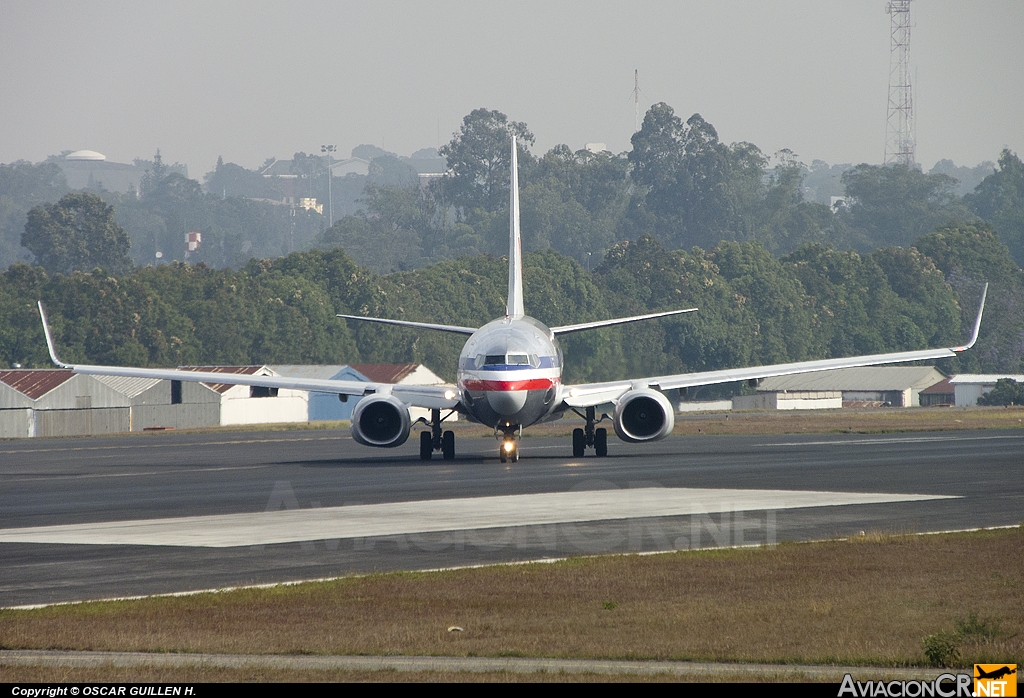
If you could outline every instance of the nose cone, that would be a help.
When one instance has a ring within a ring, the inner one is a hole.
[[[486,393],[488,402],[491,408],[500,415],[509,416],[513,415],[521,411],[525,405],[528,395],[528,391],[523,390],[519,391],[490,391]]]

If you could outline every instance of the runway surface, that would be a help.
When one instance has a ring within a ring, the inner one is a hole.
[[[456,461],[418,461],[418,440],[388,452],[361,447],[340,430],[158,435],[0,442],[0,607],[139,595],[325,577],[380,570],[419,569],[616,552],[664,550],[825,538],[865,531],[919,532],[1019,524],[1024,516],[1024,484],[1020,481],[1024,431],[984,431],[859,436],[675,437],[653,444],[610,443],[610,457],[573,459],[568,438],[524,438],[520,463],[499,464],[494,439],[459,438]]]

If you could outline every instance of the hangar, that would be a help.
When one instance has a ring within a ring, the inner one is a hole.
[[[758,386],[756,396],[740,396],[741,400],[748,398],[764,402],[762,409],[804,409],[834,407],[859,407],[882,406],[907,407],[920,405],[920,393],[947,378],[932,366],[875,366],[830,370],[787,376],[766,378]],[[775,407],[771,407],[769,394],[774,394]]]
[[[310,393],[306,391],[140,378],[75,374],[65,369],[0,369],[0,438],[19,438],[109,434],[158,428],[178,429],[216,426],[348,419],[357,398],[342,403],[336,394]],[[187,367],[183,369],[228,374],[322,377],[421,385],[444,385],[443,380],[422,364],[367,364],[328,366],[243,366]],[[413,409],[412,419],[427,415]]]
[[[993,389],[997,381],[1001,379],[1011,379],[1019,383],[1024,383],[1024,375],[1000,374],[958,374],[949,379],[955,391],[955,405],[960,406],[972,406],[977,404],[979,398]]]

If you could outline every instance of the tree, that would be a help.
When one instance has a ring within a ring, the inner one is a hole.
[[[530,156],[525,147],[534,143],[534,137],[524,122],[510,122],[505,114],[498,111],[480,108],[475,110],[465,117],[459,131],[452,141],[438,150],[447,160],[451,175],[445,178],[444,187],[448,202],[462,209],[465,215],[471,215],[474,208],[493,213],[507,207],[510,176],[510,137],[515,136],[519,145],[519,160],[521,169],[530,164]]]
[[[69,273],[75,270],[90,270],[99,266],[114,275],[125,274],[133,267],[128,253],[130,246],[128,235],[114,220],[114,209],[96,195],[85,193],[72,193],[64,196],[57,203],[38,206],[30,210],[21,243],[34,254],[38,262],[50,273]]]
[[[1010,249],[1018,265],[1024,266],[1024,164],[1010,149],[1004,149],[999,159],[999,170],[985,178],[972,194],[965,196],[965,203],[977,214],[992,224],[999,236]]]
[[[1021,384],[1010,378],[998,379],[992,390],[978,399],[978,404],[984,406],[997,406],[1024,405],[1024,384]]]
[[[954,192],[956,180],[944,174],[925,174],[918,170],[904,165],[877,166],[862,164],[842,174],[842,181],[847,195],[854,201],[845,215],[851,228],[850,245],[860,251],[869,251],[877,247],[910,245],[916,238],[952,221],[970,219],[971,215]]]
[[[646,189],[646,196],[634,215],[650,214],[650,222],[639,222],[640,227],[656,233],[673,246],[684,248],[696,245],[709,249],[722,240],[745,240],[753,237],[753,217],[764,194],[763,176],[766,159],[757,147],[746,142],[727,146],[721,142],[714,127],[698,114],[692,115],[684,125],[668,104],[658,103],[648,111],[641,130],[632,137],[633,150],[629,155],[633,180]]]
[[[26,214],[32,207],[57,200],[69,191],[63,172],[55,162],[47,162],[34,165],[23,160],[6,165],[0,165],[0,268],[5,268],[15,261],[29,259],[20,242],[26,222]]]

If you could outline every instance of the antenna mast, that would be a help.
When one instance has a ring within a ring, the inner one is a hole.
[[[639,105],[639,97],[640,93],[638,73],[638,69],[635,69],[635,86],[632,94],[634,98],[635,106],[635,133],[640,130]]]
[[[912,0],[889,0],[885,9],[891,18],[891,49],[888,100],[886,146],[884,164],[896,163],[911,167],[915,165],[915,146],[911,80],[909,63],[910,57],[910,4]]]

